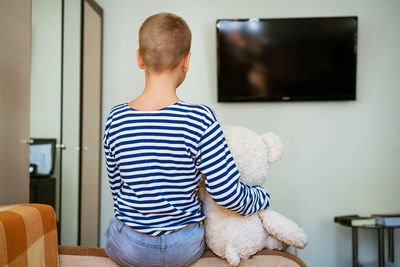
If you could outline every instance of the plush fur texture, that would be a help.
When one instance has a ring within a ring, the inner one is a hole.
[[[248,257],[265,248],[281,250],[285,249],[289,246],[293,246],[299,248],[304,248],[307,243],[307,238],[305,233],[297,224],[280,214],[269,209],[263,210],[248,216],[239,215],[216,204],[207,192],[205,188],[204,181],[200,185],[199,196],[203,204],[203,210],[206,215],[205,224],[205,232],[206,242],[209,248],[217,255],[226,259],[228,263],[235,266],[239,264],[241,259],[247,259]],[[270,164],[275,162],[281,157],[283,150],[283,146],[280,138],[275,133],[268,133],[260,136],[245,127],[235,126],[224,126],[223,130],[225,137],[241,176],[241,182],[251,185],[262,185],[267,177]]]

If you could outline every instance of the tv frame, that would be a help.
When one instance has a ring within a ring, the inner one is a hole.
[[[44,177],[46,178],[51,176],[54,175],[55,166],[56,162],[55,163],[56,157],[56,141],[58,141],[54,138],[31,138],[32,142],[30,145],[30,149],[33,146],[37,145],[41,145],[45,144],[47,145],[51,145],[51,155],[52,161],[51,163],[52,165],[49,173],[44,174],[40,173],[35,172],[37,173],[32,174],[32,177],[37,178]],[[30,164],[32,164],[31,161]]]
[[[274,102],[317,101],[347,101],[356,100],[357,84],[357,70],[358,38],[358,16],[354,15],[355,16],[337,16],[315,17],[290,17],[286,18],[282,17],[278,18],[251,18],[229,19],[216,19],[216,37],[217,59],[217,101],[220,102]],[[333,96],[323,97],[321,95],[317,96],[291,97],[293,96],[273,97],[225,97],[221,95],[220,86],[221,88],[220,69],[220,54],[219,39],[218,28],[217,26],[220,21],[248,21],[252,19],[256,19],[260,21],[283,20],[298,20],[311,19],[309,20],[318,19],[345,19],[343,18],[355,19],[354,48],[354,66],[353,66],[355,74],[354,86],[354,90],[350,94],[342,95],[337,95]]]

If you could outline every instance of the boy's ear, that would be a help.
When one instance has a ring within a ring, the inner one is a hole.
[[[144,63],[140,53],[140,49],[137,49],[137,54],[136,52],[137,56],[137,63],[140,69],[144,69]]]
[[[189,52],[184,56],[182,64],[182,70],[186,73],[188,72],[189,68],[189,62],[190,60],[191,52]]]

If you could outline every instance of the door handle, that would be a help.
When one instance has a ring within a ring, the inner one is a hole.
[[[21,140],[21,143],[28,144],[29,145],[34,143],[34,140],[30,138],[26,139]]]
[[[56,144],[56,148],[59,148],[63,150],[66,150],[66,145],[64,144]]]

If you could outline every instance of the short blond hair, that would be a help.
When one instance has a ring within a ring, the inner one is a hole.
[[[191,41],[191,32],[187,23],[180,17],[174,14],[168,13],[158,13],[147,18],[140,27],[139,34],[139,49],[146,69],[151,71],[160,72],[173,69],[179,65],[185,55],[190,51]]]

